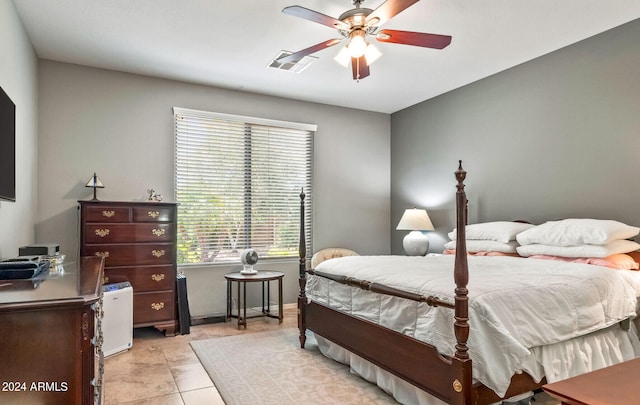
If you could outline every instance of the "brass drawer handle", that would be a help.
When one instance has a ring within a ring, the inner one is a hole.
[[[82,325],[81,323],[82,339],[84,340],[88,340],[89,332],[89,320],[88,313],[84,312],[82,315]]]
[[[111,210],[103,210],[102,213],[103,216],[109,218],[113,217],[115,215],[115,211]]]
[[[166,233],[165,229],[153,229],[152,232],[152,234],[158,237],[159,237],[165,234]]]
[[[110,256],[109,251],[103,251],[105,252],[100,251],[96,251],[98,252],[95,252],[95,255],[106,259],[107,258]]]
[[[160,215],[159,211],[148,211],[148,216],[154,219],[155,219]]]
[[[164,307],[164,302],[159,302],[161,303],[152,303],[151,306],[152,309],[158,311],[163,309]]]
[[[108,229],[96,229],[95,232],[96,235],[103,238],[110,234],[110,230]]]
[[[109,281],[109,277],[108,276],[104,276],[103,279],[103,284],[108,284]]]
[[[152,250],[152,254],[154,257],[159,258],[165,255],[165,250]]]
[[[152,274],[151,277],[152,280],[158,282],[163,281],[165,277],[164,273],[160,273],[162,274]]]

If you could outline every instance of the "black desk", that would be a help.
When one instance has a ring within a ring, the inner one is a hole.
[[[265,317],[277,318],[281,324],[283,319],[282,284],[284,273],[276,271],[258,271],[257,274],[250,274],[246,275],[239,272],[231,273],[225,275],[227,283],[227,310],[226,319],[236,318],[238,321],[238,330],[242,325],[246,330],[247,326],[247,319],[257,317]],[[262,282],[262,311],[257,315],[247,317],[246,284],[255,282]],[[278,315],[273,315],[270,311],[270,281],[278,281]],[[232,307],[233,283],[237,282],[237,298],[238,302],[237,309],[237,315],[232,314]]]

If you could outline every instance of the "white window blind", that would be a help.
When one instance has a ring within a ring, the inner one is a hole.
[[[300,213],[300,193],[304,188],[306,209],[305,222],[307,249],[311,250],[313,136],[316,129],[315,125],[292,123],[192,110],[174,107],[175,133],[175,187],[178,206],[178,264],[238,262],[240,250],[250,247],[256,249],[260,258],[282,258],[298,256]]]

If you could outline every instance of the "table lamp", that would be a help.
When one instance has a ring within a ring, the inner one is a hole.
[[[427,210],[414,208],[405,210],[396,229],[399,230],[407,230],[411,231],[403,238],[403,246],[406,253],[411,256],[422,256],[427,253],[429,246],[429,238],[421,231],[433,231],[434,229],[433,225],[426,211]]]
[[[90,201],[98,201],[96,194],[96,189],[98,188],[102,188],[106,187],[104,185],[97,176],[95,172],[94,173],[92,177],[91,177],[85,186],[85,187],[89,187],[93,188],[93,199]]]

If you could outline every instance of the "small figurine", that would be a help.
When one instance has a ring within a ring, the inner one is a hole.
[[[154,189],[149,189],[147,190],[148,196],[148,201],[153,201],[160,202],[164,199],[163,198],[162,194],[156,193]]]

